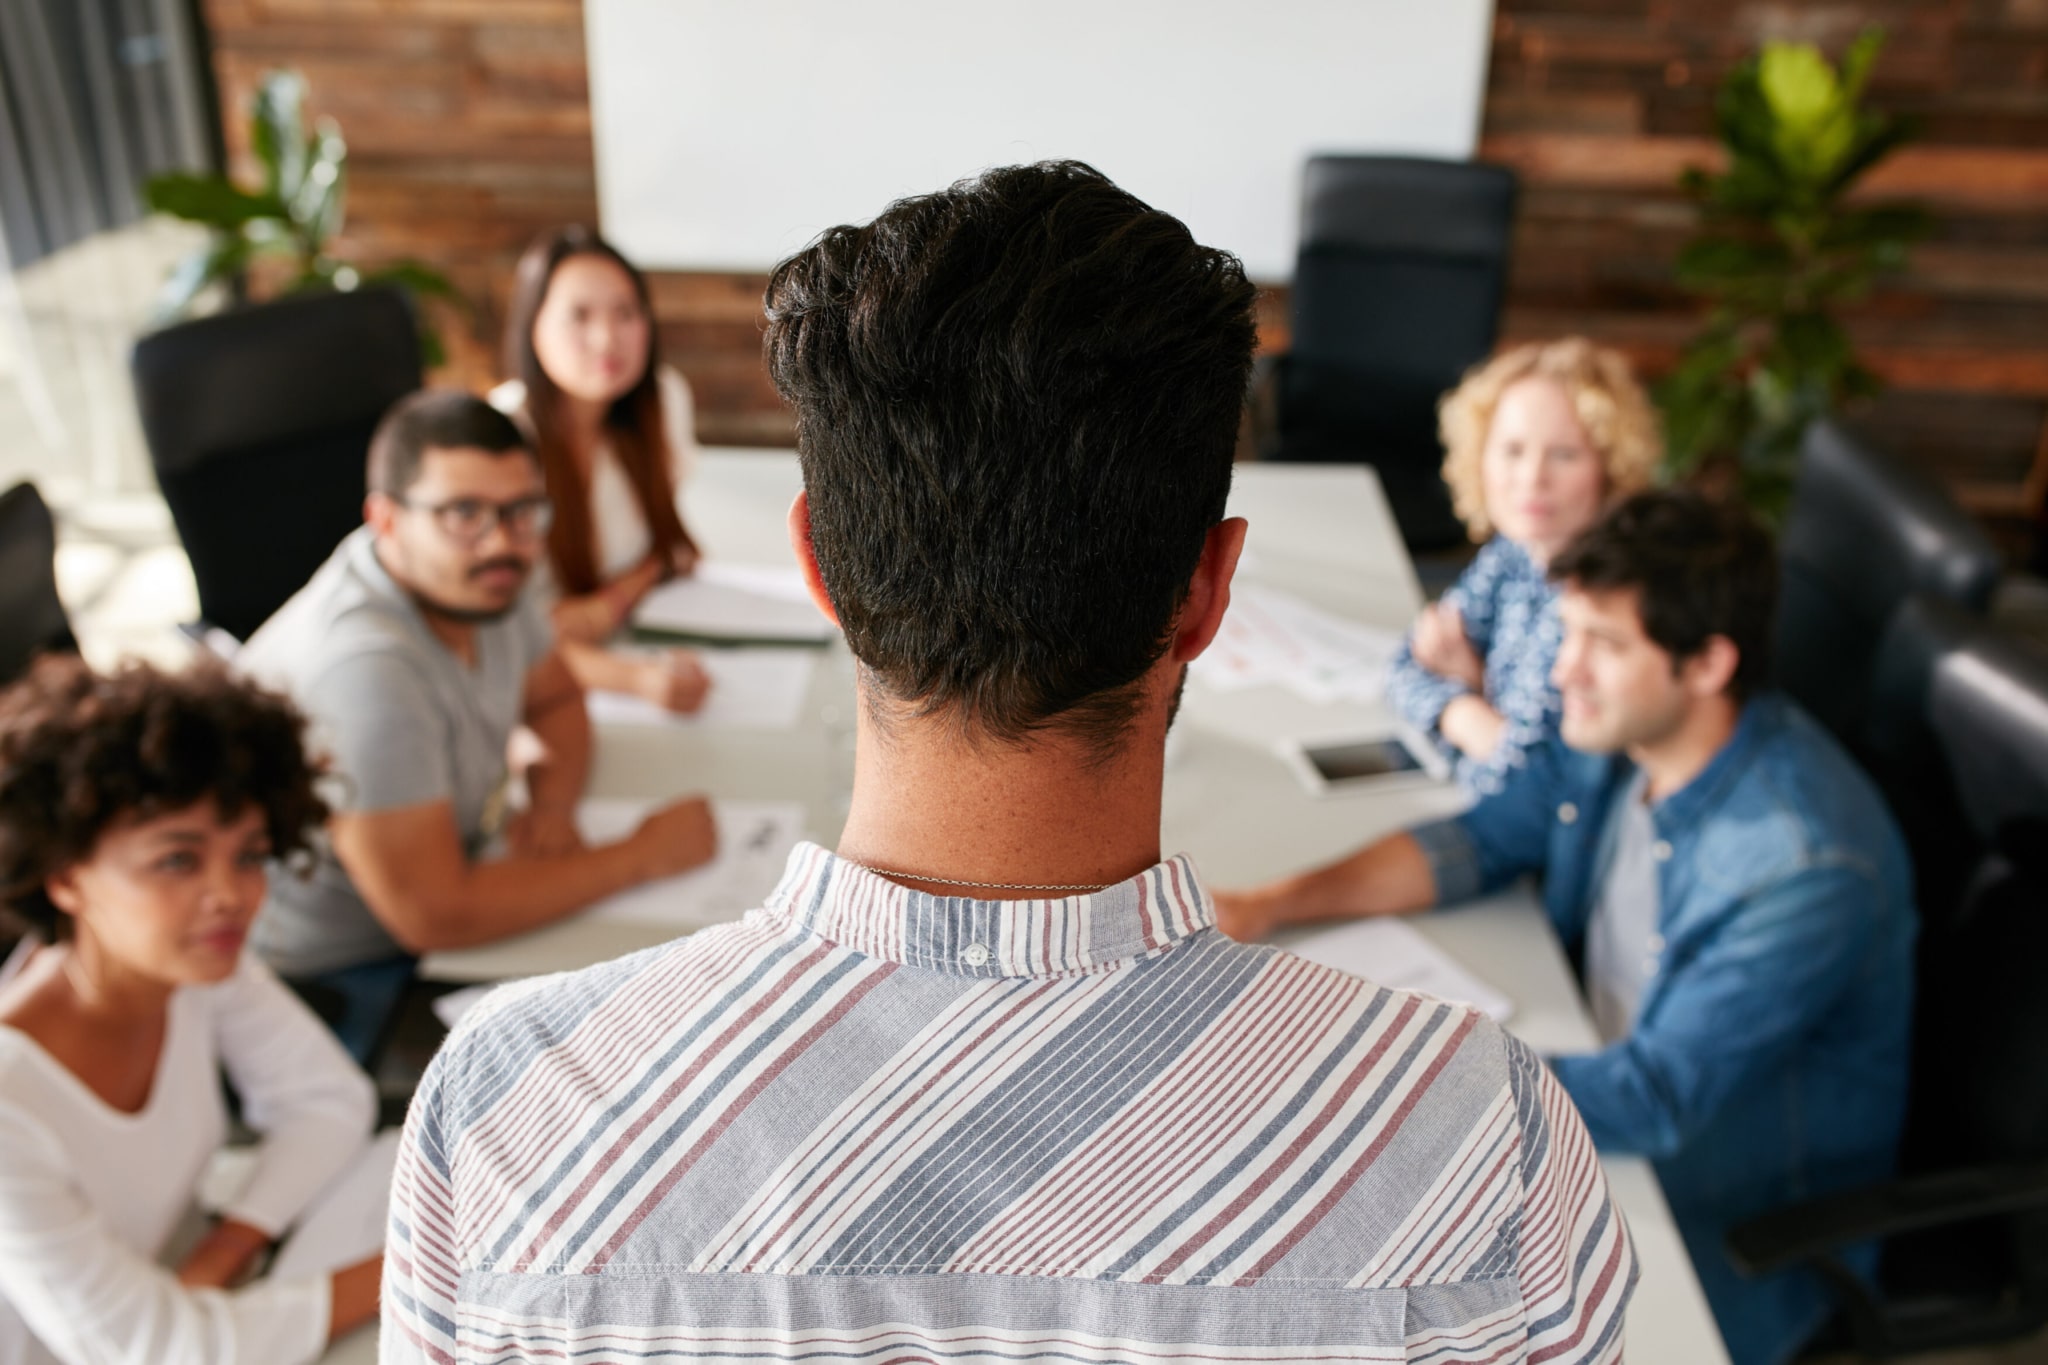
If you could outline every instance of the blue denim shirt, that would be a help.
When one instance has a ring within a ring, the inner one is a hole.
[[[1560,590],[1519,543],[1497,535],[1484,546],[1441,600],[1459,610],[1468,641],[1485,663],[1484,696],[1507,724],[1492,754],[1478,760],[1460,752],[1443,739],[1438,724],[1447,705],[1470,690],[1465,683],[1440,676],[1424,667],[1412,653],[1412,630],[1390,664],[1386,694],[1389,705],[1416,730],[1431,737],[1450,761],[1459,784],[1481,795],[1498,791],[1529,750],[1555,737],[1561,704],[1549,676],[1561,645],[1562,629],[1558,608]]]
[[[1745,1281],[1729,1265],[1721,1240],[1728,1226],[1777,1205],[1884,1178],[1892,1172],[1905,1103],[1915,930],[1909,862],[1899,833],[1872,784],[1819,726],[1782,696],[1762,695],[1747,704],[1734,737],[1691,783],[1654,805],[1660,896],[1657,961],[1631,1035],[1600,1051],[1552,1062],[1602,1150],[1651,1157],[1737,1364],[1783,1360],[1823,1317],[1827,1298],[1818,1281],[1800,1271]],[[1578,959],[1605,865],[1610,806],[1626,790],[1635,767],[1626,757],[1578,754],[1557,743],[1531,756],[1505,787],[1459,817],[1414,831],[1434,867],[1439,901],[1457,901],[1531,873],[1544,874],[1544,907],[1569,951]]]

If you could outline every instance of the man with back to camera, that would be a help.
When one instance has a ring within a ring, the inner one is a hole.
[[[1635,1262],[1582,1127],[1540,1062],[1474,1011],[1396,992],[1213,932],[1212,903],[1186,857],[1160,861],[1163,740],[1185,669],[1219,627],[1246,523],[1223,515],[1252,344],[1252,289],[1237,262],[1076,162],[1000,169],[826,234],[776,270],[767,292],[769,368],[796,411],[804,487],[789,516],[798,563],[860,663],[853,801],[837,853],[800,845],[777,892],[746,919],[587,971],[499,991],[477,1007],[432,1065],[413,1106],[394,1189],[382,1349],[386,1362],[524,1357],[794,1360],[1046,1360],[1617,1359]]]
[[[1775,1206],[1884,1178],[1893,1165],[1904,1109],[1915,927],[1907,853],[1875,788],[1823,730],[1782,696],[1764,691],[1778,575],[1770,536],[1744,513],[1681,491],[1650,491],[1622,502],[1555,561],[1565,638],[1553,675],[1563,697],[1562,740],[1462,816],[1386,838],[1337,863],[1248,892],[1218,894],[1222,928],[1248,941],[1289,923],[1447,905],[1533,872],[1544,874],[1543,903],[1566,946],[1579,958],[1603,1050],[1550,1063],[1601,1149],[1651,1157],[1737,1365],[1787,1359],[1820,1323],[1828,1300],[1821,1283],[1801,1272],[1744,1281],[1729,1263],[1721,1241],[1730,1225]]]
[[[350,534],[307,584],[252,636],[237,658],[238,667],[289,692],[311,718],[313,742],[331,751],[340,780],[334,814],[309,876],[277,875],[253,933],[254,947],[282,976],[336,993],[345,1010],[335,1029],[360,1062],[368,1056],[411,976],[416,954],[492,941],[562,918],[617,890],[697,865],[710,856],[715,839],[706,802],[694,797],[657,811],[623,842],[586,848],[573,821],[589,766],[590,729],[580,690],[554,648],[545,614],[523,593],[551,514],[537,461],[509,418],[464,392],[426,391],[402,399],[382,420],[370,444],[365,526]],[[540,738],[546,756],[527,771],[527,808],[508,811],[508,740],[522,722]]]

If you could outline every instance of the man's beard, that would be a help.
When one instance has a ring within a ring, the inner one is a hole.
[[[450,621],[466,625],[486,625],[502,619],[516,609],[525,590],[523,581],[520,590],[502,607],[487,609],[460,607],[439,601],[415,586],[407,585],[411,596],[423,611]],[[499,559],[481,564],[470,570],[468,576],[473,578],[496,568],[515,567],[530,574],[530,564],[525,560]]]

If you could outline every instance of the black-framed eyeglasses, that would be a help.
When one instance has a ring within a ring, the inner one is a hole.
[[[519,540],[532,540],[543,536],[551,524],[553,509],[551,500],[541,494],[500,503],[474,498],[459,498],[432,504],[412,502],[394,494],[394,500],[402,506],[427,513],[446,536],[465,545],[472,545],[482,540],[496,527],[502,525],[510,537]]]

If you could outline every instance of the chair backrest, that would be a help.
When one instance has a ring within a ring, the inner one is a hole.
[[[1930,699],[1937,676],[1946,661],[1970,648],[1983,628],[1982,620],[1963,607],[1929,594],[1914,594],[1896,611],[1875,652],[1865,715],[1850,745],[1884,794],[1912,851],[1917,903],[1925,929],[1937,931],[1954,921],[1966,888],[1983,855],[1985,839],[1964,810],[1949,766],[1930,720]]]
[[[1317,156],[1305,168],[1300,246],[1292,289],[1292,338],[1280,392],[1280,458],[1368,461],[1378,466],[1406,533],[1416,531],[1420,507],[1403,516],[1403,503],[1430,492],[1442,506],[1429,509],[1439,522],[1449,514],[1437,475],[1442,456],[1436,433],[1436,402],[1495,346],[1507,272],[1516,190],[1514,172],[1498,166],[1401,157]]]
[[[1853,743],[1865,716],[1873,657],[1892,616],[1911,593],[1924,593],[1982,613],[1999,576],[1999,556],[1983,530],[1929,477],[1859,439],[1833,421],[1819,421],[1805,435],[1797,486],[1781,540],[1782,588],[1776,644],[1778,682],[1838,736]]]
[[[421,386],[422,366],[415,318],[403,292],[383,288],[292,298],[171,327],[138,340],[130,365],[154,469],[194,570],[204,620],[244,640],[301,585],[361,518],[366,450],[376,423],[392,403]]]
[[[53,518],[35,486],[25,481],[0,494],[0,686],[23,676],[35,655],[50,650],[77,651],[76,642],[57,590],[54,565],[56,542]]]
[[[2048,655],[1985,624],[1942,652],[1925,693],[1929,729],[1947,770],[1947,785],[1980,851],[1952,916],[1923,934],[1911,1148],[1917,1166],[1994,1162],[2048,1162]]]

